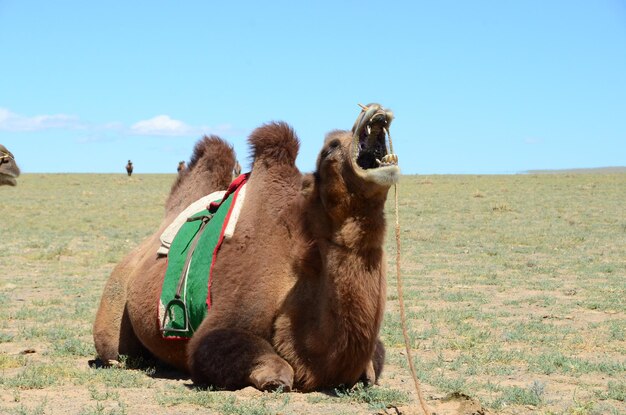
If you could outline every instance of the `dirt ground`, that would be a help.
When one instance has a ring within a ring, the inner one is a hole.
[[[404,177],[401,183],[402,270],[411,345],[424,396],[433,414],[626,414],[626,255],[626,218],[623,207],[626,196],[626,174],[609,175],[479,176]],[[90,330],[103,285],[114,265],[157,226],[173,175],[25,175],[17,187],[0,191],[0,414],[349,414],[421,414],[404,350],[395,283],[393,229],[388,232],[389,278],[387,309],[381,336],[388,352],[381,384],[368,390],[303,393],[262,393],[250,387],[234,393],[196,390],[186,376],[149,362],[126,369],[99,369],[88,365],[95,356]]]

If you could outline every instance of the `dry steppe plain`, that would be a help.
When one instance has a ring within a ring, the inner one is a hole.
[[[399,185],[401,266],[411,345],[425,397],[437,414],[626,414],[626,173],[564,174],[539,175],[449,176],[404,176]],[[103,286],[115,263],[158,227],[163,215],[163,204],[175,175],[69,174],[23,174],[16,188],[0,187],[0,414],[391,414],[419,414],[419,410],[405,356],[395,279],[394,205],[392,189],[387,207],[388,296],[382,338],[388,350],[385,372],[378,387],[310,393],[262,393],[249,388],[236,392],[196,390],[185,376],[151,361],[124,361],[125,368],[103,369],[88,365],[95,355],[90,331]]]

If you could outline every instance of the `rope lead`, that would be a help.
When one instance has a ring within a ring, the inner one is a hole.
[[[396,266],[397,288],[403,335],[405,343],[406,354],[414,384],[421,407],[421,408],[425,415],[429,415],[432,413],[429,408],[422,394],[419,380],[417,376],[413,361],[407,327],[402,286],[400,261],[401,257],[400,240],[399,209],[397,184],[394,184],[395,206],[395,227],[396,249]]]

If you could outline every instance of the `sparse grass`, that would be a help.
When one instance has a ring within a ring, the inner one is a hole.
[[[6,387],[21,389],[42,389],[53,386],[58,386],[73,382],[73,380],[81,376],[77,370],[58,363],[50,364],[31,364],[27,366],[14,376],[10,377],[0,377],[0,383]]]
[[[626,340],[626,319],[621,321],[610,321],[608,324],[609,337],[609,341],[622,341]]]
[[[103,401],[112,399],[115,400],[119,400],[119,392],[113,391],[107,388],[102,392],[97,389],[95,385],[91,385],[88,389],[89,390],[91,399],[98,401]]]
[[[290,401],[290,395],[279,392],[267,393],[261,394],[252,400],[238,399],[235,393],[227,392],[216,392],[211,390],[195,389],[191,389],[179,386],[173,386],[157,394],[157,401],[161,406],[170,407],[177,407],[181,405],[193,405],[214,410],[220,414],[243,415],[251,414],[256,415],[282,414],[289,413],[288,409],[288,405]]]
[[[534,380],[531,384],[524,388],[516,386],[501,388],[496,388],[496,392],[499,392],[500,396],[491,404],[496,410],[510,405],[539,406],[543,403],[545,392],[545,384]]]
[[[25,366],[28,363],[26,359],[23,355],[9,355],[2,353],[0,356],[0,370],[16,368]]]
[[[163,406],[167,407],[180,405],[183,404],[190,404],[208,408],[221,403],[223,397],[218,393],[214,393],[210,390],[194,389],[188,388],[178,385],[168,387],[164,390],[159,392],[156,397],[158,403]]]
[[[400,405],[408,402],[408,395],[404,392],[393,389],[376,387],[366,387],[359,383],[351,389],[336,389],[335,392],[339,398],[344,401],[362,403],[366,403],[371,410],[384,410],[387,408]]]
[[[12,415],[45,415],[45,411],[47,402],[45,400],[37,405],[31,406],[33,405],[26,406],[25,404],[21,404],[16,408],[14,408],[11,412]]]
[[[52,354],[56,356],[77,356],[90,357],[95,354],[95,349],[92,342],[87,342],[80,339],[75,338],[72,338],[57,342],[53,344],[53,349]]]
[[[148,375],[154,373],[151,370],[146,372],[145,371],[117,368],[103,368],[101,369],[93,369],[90,376],[84,376],[84,379],[92,384],[99,383],[110,388],[148,388],[152,385],[153,381]]]
[[[626,381],[622,380],[616,381],[609,381],[608,383],[606,392],[599,393],[599,396],[604,399],[616,400],[617,401],[626,402]]]
[[[79,413],[79,415],[126,415],[128,414],[126,406],[123,402],[118,402],[113,406],[106,407],[102,402],[97,402],[95,406],[91,407],[83,408]]]
[[[530,378],[534,375],[563,376],[576,384],[581,376],[618,379],[626,374],[624,354],[626,313],[626,264],[623,260],[623,248],[626,244],[623,222],[623,202],[626,198],[626,175],[558,175],[554,176],[449,176],[401,182],[401,195],[413,194],[416,198],[401,204],[404,282],[405,286],[420,291],[419,300],[414,301],[410,290],[404,289],[412,328],[427,326],[438,328],[435,336],[422,336],[419,346],[423,381],[449,391],[458,390],[487,402],[490,398],[484,383],[464,381],[466,376],[486,376],[503,380],[512,375],[517,379]],[[394,318],[388,318],[383,329],[384,338],[396,343],[399,324]],[[545,413],[561,393],[549,387],[539,405]],[[507,401],[523,400],[525,388],[508,390]],[[404,367],[402,358],[389,354],[390,360]],[[594,391],[581,381],[580,386],[589,396]],[[397,297],[392,285],[387,297],[394,301]],[[396,252],[390,233],[388,251]],[[569,407],[561,406],[558,414]]]
[[[625,413],[626,341],[626,221],[624,213],[626,174],[479,176],[406,176],[399,183],[403,281],[410,339],[421,381],[439,395],[454,391],[477,399],[496,412],[505,407],[512,413],[529,413],[594,415]],[[386,405],[416,405],[408,377],[395,283],[395,246],[392,225],[388,230],[387,247],[389,266],[388,305],[380,334],[387,349],[387,363],[380,386],[341,392],[341,397],[322,394],[257,394],[250,397],[235,393],[197,390],[157,376],[150,362],[123,361],[124,369],[90,369],[86,361],[94,356],[91,327],[103,285],[115,263],[157,228],[163,216],[163,204],[175,175],[52,175],[24,174],[16,188],[1,188],[0,214],[3,253],[0,257],[0,389],[6,390],[0,414],[53,414],[60,403],[40,400],[43,392],[50,390],[50,396],[81,390],[84,401],[72,407],[71,413],[106,414],[143,413],[137,405],[150,403],[155,412],[198,413],[285,413],[361,414],[379,411]],[[388,201],[387,219],[393,221],[393,200]],[[35,349],[35,354],[19,355],[25,349]]]
[[[570,374],[575,376],[583,374],[596,373],[612,376],[623,376],[626,372],[626,362],[623,358],[620,360],[615,360],[607,358],[590,360],[566,355],[559,351],[553,350],[553,351],[534,354],[526,353],[526,360],[529,366],[529,370],[534,373],[549,375],[557,373],[560,374]]]
[[[288,395],[285,395],[285,398],[281,399],[271,398],[266,395],[257,400],[240,400],[233,395],[229,395],[224,402],[218,407],[219,413],[226,415],[273,415],[284,414],[289,400]]]

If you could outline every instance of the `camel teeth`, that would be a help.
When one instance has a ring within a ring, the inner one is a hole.
[[[382,161],[376,160],[379,161],[380,165],[384,166],[397,165],[398,163],[398,156],[395,154],[388,154],[383,157]]]
[[[391,163],[393,160],[393,155],[392,155],[389,154],[384,156],[382,161],[385,163]]]
[[[367,133],[367,135],[371,135],[371,128],[368,124],[366,127]]]
[[[382,164],[381,160],[377,159],[376,160],[377,164],[380,166]]]

